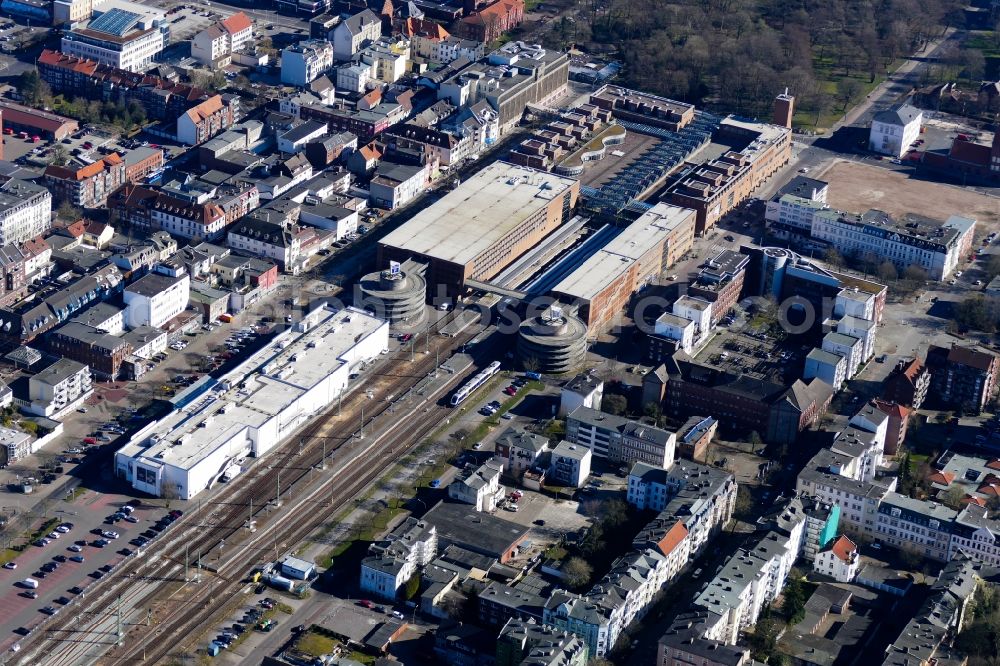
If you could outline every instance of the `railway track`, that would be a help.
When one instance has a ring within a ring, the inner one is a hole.
[[[29,638],[14,663],[66,665],[92,662],[88,652],[110,650],[100,663],[125,664],[143,660],[154,663],[178,647],[178,637],[198,637],[219,606],[245,586],[245,577],[253,563],[272,559],[278,543],[290,545],[302,540],[379,476],[440,423],[448,409],[435,403],[462,378],[450,377],[424,396],[406,393],[431,372],[439,355],[446,355],[475,336],[475,329],[450,338],[436,336],[426,343],[426,355],[399,350],[367,384],[367,389],[353,392],[338,406],[333,406],[257,465],[258,470],[247,473],[251,478],[187,514],[146,549],[144,557],[127,561],[106,583],[47,625],[33,642]],[[119,603],[133,607],[157,608],[149,626],[133,624],[126,645],[116,648],[118,634],[106,631]],[[207,579],[196,586],[185,583],[183,573],[216,552],[216,564],[202,575]],[[332,457],[343,461],[333,473],[318,469]],[[250,519],[258,522],[256,532],[246,529]],[[283,508],[275,511],[279,491]],[[438,323],[446,326],[454,313]],[[407,410],[406,419],[397,415]]]

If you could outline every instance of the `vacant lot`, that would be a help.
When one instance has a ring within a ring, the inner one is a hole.
[[[847,161],[837,160],[817,177],[830,183],[828,201],[832,207],[858,213],[874,208],[896,215],[915,213],[942,220],[953,214],[971,217],[982,223],[996,223],[1000,218],[1000,199],[958,187],[912,178],[906,174],[870,165]]]

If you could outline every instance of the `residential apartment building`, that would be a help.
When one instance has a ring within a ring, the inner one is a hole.
[[[238,12],[200,32],[192,39],[191,48],[191,55],[202,64],[211,67],[224,67],[231,62],[233,53],[239,51],[249,44],[253,44],[253,22],[244,12]]]
[[[132,354],[132,347],[124,339],[85,324],[71,321],[45,336],[47,347],[52,353],[87,365],[95,375],[107,380],[118,379],[124,362]]]
[[[474,506],[476,511],[483,512],[493,512],[504,496],[504,489],[500,484],[500,478],[503,471],[502,463],[498,461],[488,461],[479,467],[459,476],[448,486],[448,494],[449,498]]]
[[[882,397],[887,401],[896,403],[915,410],[922,406],[927,396],[931,381],[931,373],[918,358],[900,360],[884,382],[882,389]]]
[[[358,55],[361,64],[369,66],[372,79],[385,84],[391,84],[401,79],[407,71],[410,61],[410,42],[404,38],[392,38],[384,37],[365,47]]]
[[[558,590],[550,595],[544,606],[543,620],[545,624],[576,634],[586,642],[592,654],[599,656],[612,649],[626,628],[643,617],[661,592],[706,545],[710,539],[731,517],[737,487],[731,475],[720,470],[697,465],[689,465],[687,481],[654,519],[634,538],[632,550],[613,564],[611,571],[583,595],[574,595]]]
[[[715,533],[731,519],[738,487],[732,475],[720,469],[680,460],[669,472],[655,469],[640,462],[634,465],[629,478],[629,503],[638,508],[656,510],[659,514],[634,538],[634,543],[656,543],[679,522],[684,526],[690,540],[689,551],[693,557],[702,551]],[[633,489],[632,477],[638,478],[645,488]]]
[[[896,486],[895,478],[884,482],[862,481],[841,474],[842,465],[848,463],[847,456],[837,455],[825,450],[815,456],[797,478],[796,489],[798,493],[814,496],[823,502],[837,506],[840,510],[840,524],[845,532],[865,543],[879,538],[876,526],[878,519],[878,509],[881,502]]]
[[[508,428],[495,439],[494,449],[496,457],[503,461],[505,475],[518,480],[527,471],[536,466],[542,456],[549,451],[549,443],[546,437],[514,428]]]
[[[997,356],[985,349],[965,346],[954,343],[950,349],[934,345],[928,348],[925,364],[930,373],[930,382],[928,394],[938,406],[958,407],[975,412],[983,409],[996,393],[1000,360]]]
[[[627,463],[644,462],[663,469],[670,469],[675,457],[676,435],[665,430],[585,407],[579,407],[567,416],[566,441],[588,447],[595,457],[605,458],[612,462]]]
[[[109,265],[77,279],[49,294],[13,303],[0,309],[0,338],[6,344],[13,346],[23,345],[51,330],[93,304],[104,300],[121,291],[123,284],[122,274],[116,266]]]
[[[733,646],[717,641],[702,638],[696,629],[688,627],[678,627],[677,623],[659,639],[655,666],[745,666],[751,663],[750,654],[747,648]]]
[[[93,60],[68,55],[55,51],[43,50],[36,63],[40,76],[56,92],[85,98],[126,104],[133,101],[143,106],[149,118],[176,124],[188,110],[213,96],[212,93],[160,77],[133,72],[99,63]],[[222,102],[228,105],[237,103],[234,97],[228,96]]]
[[[696,610],[706,614],[702,637],[729,645],[737,644],[741,632],[755,624],[762,609],[779,595],[790,571],[801,550],[805,520],[800,500],[796,497],[783,509],[775,521],[774,528],[765,533],[753,546],[741,549],[723,565],[722,569],[695,598],[693,605]]]
[[[945,280],[952,274],[962,257],[966,255],[971,244],[976,224],[974,220],[953,214],[944,223],[914,214],[908,214],[897,221],[883,211],[871,210],[862,214],[852,214],[834,210],[821,210],[813,216],[811,238],[827,243],[842,254],[854,257],[874,256],[892,262],[900,272],[911,266],[922,267],[933,280]]]
[[[230,229],[226,239],[226,246],[250,255],[272,259],[284,270],[288,270],[299,261],[302,253],[301,242],[297,234],[298,226],[276,221],[270,221],[263,216],[250,215],[241,219]]]
[[[0,184],[0,245],[17,244],[29,242],[45,234],[51,227],[52,197],[48,189],[30,181],[12,179]]]
[[[391,163],[383,161],[378,165],[369,185],[369,200],[372,206],[388,210],[394,210],[408,204],[425,191],[430,182],[430,164],[416,165]]]
[[[66,201],[79,208],[97,208],[105,205],[109,195],[126,183],[126,161],[116,153],[112,153],[88,165],[75,169],[70,167],[49,165],[44,172],[45,181],[58,202]]]
[[[907,103],[900,103],[875,114],[872,119],[869,137],[869,149],[875,152],[888,155],[898,159],[902,157],[910,150],[912,145],[920,137],[922,118],[922,111]]]
[[[878,540],[894,547],[911,552],[918,556],[939,561],[947,561],[950,553],[951,527],[959,512],[938,503],[915,499],[893,492],[886,495],[882,500],[878,510],[878,518],[876,530]]]
[[[155,57],[165,48],[168,30],[162,19],[152,14],[145,16],[122,9],[115,8],[88,22],[85,27],[75,28],[63,34],[60,49],[65,54],[91,60],[120,69],[135,72],[143,71],[151,66]]]
[[[214,95],[194,106],[179,116],[177,122],[177,140],[186,145],[193,146],[204,142],[233,125],[236,120],[234,105],[225,102],[221,95]]]
[[[360,587],[363,592],[391,601],[395,599],[399,590],[421,568],[432,562],[437,555],[437,530],[433,525],[409,516],[383,540],[372,543],[369,548],[369,555],[361,562]]]
[[[162,169],[164,161],[164,153],[162,149],[145,146],[136,148],[127,152],[124,156],[125,174],[125,183],[137,184]]]
[[[931,587],[931,591],[920,608],[902,630],[899,635],[886,649],[882,666],[909,666],[913,664],[958,663],[966,662],[968,657],[953,648],[952,641],[968,623],[975,594],[981,585],[985,584],[984,577],[994,575],[980,563],[960,556],[947,563]]]
[[[178,277],[172,277],[156,273],[150,273],[127,286],[124,291],[125,315],[126,325],[130,328],[145,326],[159,328],[185,310],[189,301],[190,289],[190,277],[185,274]]]
[[[329,42],[321,40],[305,40],[291,45],[283,50],[281,56],[281,83],[291,85],[304,86],[333,68],[334,54],[333,46]]]
[[[21,405],[28,413],[54,419],[58,419],[63,415],[80,405],[93,392],[89,368],[84,364],[68,359],[61,359],[28,378],[28,394],[26,404]]]
[[[841,536],[817,553],[813,566],[813,570],[818,573],[832,578],[838,582],[845,583],[851,583],[857,575],[860,565],[860,555],[856,545],[847,536]]]
[[[518,618],[511,618],[504,626],[497,639],[495,666],[586,666],[589,652],[585,643],[572,633],[559,631],[537,623],[532,619],[523,620]]]
[[[581,488],[586,484],[590,474],[592,450],[584,446],[571,444],[562,440],[551,452],[551,461],[549,467],[549,473],[547,478],[552,484],[566,487]]]
[[[207,193],[180,199],[180,193],[168,195],[148,187],[128,185],[120,189],[109,198],[108,205],[113,220],[149,232],[164,231],[176,237],[212,241],[221,237],[229,226],[258,207],[260,203],[260,194],[255,182],[241,182],[235,185],[227,185],[213,188]]]
[[[368,43],[379,39],[382,35],[382,20],[371,10],[366,9],[340,22],[333,30],[332,42],[332,54],[339,61],[350,60],[356,54]]]

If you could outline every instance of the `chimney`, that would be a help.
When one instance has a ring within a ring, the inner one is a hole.
[[[790,95],[786,86],[784,93],[780,94],[775,98],[773,106],[773,123],[791,129],[792,125],[792,119],[794,112],[794,96]]]

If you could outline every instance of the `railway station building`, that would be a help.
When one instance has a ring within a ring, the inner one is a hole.
[[[334,402],[347,386],[350,375],[388,348],[389,324],[356,308],[340,310],[321,305],[224,376],[202,383],[200,392],[166,416],[138,431],[115,455],[115,474],[136,490],[157,497],[188,499],[213,486],[225,473],[233,479],[233,471],[247,456],[262,457],[285,441]]]

